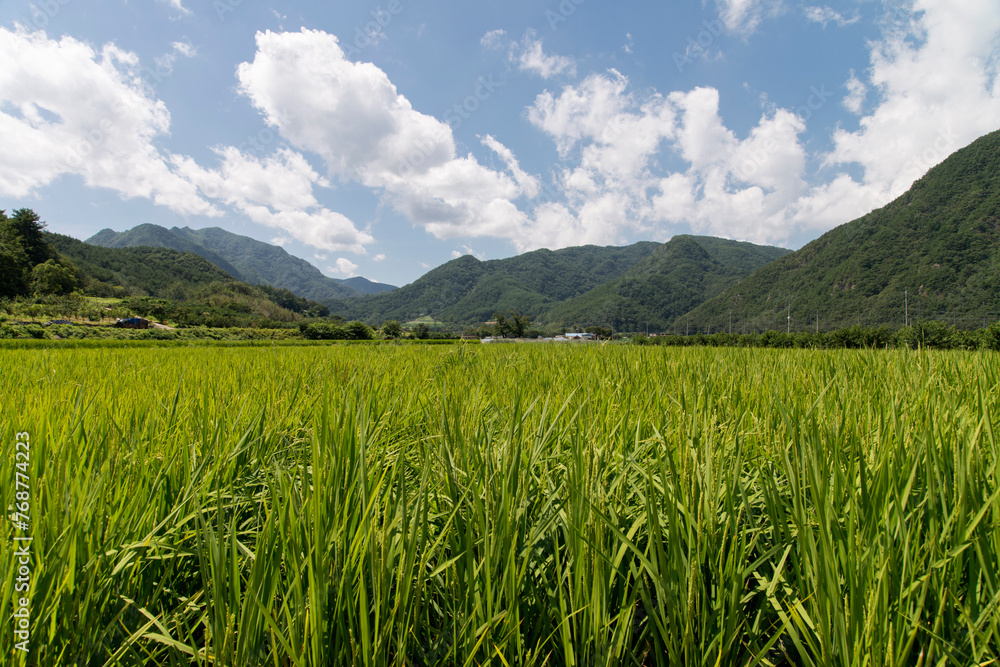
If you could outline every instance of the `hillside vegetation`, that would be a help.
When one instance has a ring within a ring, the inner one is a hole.
[[[664,244],[644,242],[625,247],[577,246],[556,251],[540,250],[501,260],[480,261],[468,255],[434,269],[410,285],[389,294],[330,303],[332,310],[347,317],[376,322],[391,318],[406,321],[423,316],[450,323],[477,324],[491,319],[495,313],[524,313],[545,325],[578,328],[596,326],[636,330],[648,325],[658,328],[668,326],[673,320],[759,267],[789,252],[782,249],[706,237],[679,236]]]
[[[46,239],[60,255],[69,259],[81,274],[81,286],[89,295],[106,297],[121,296],[152,296],[177,300],[187,299],[206,285],[213,283],[237,283],[237,279],[211,262],[195,254],[163,247],[137,247],[107,248],[89,244],[65,235],[47,234]]]
[[[793,330],[815,327],[817,316],[823,329],[862,323],[904,326],[908,311],[909,320],[938,318],[976,327],[1000,317],[1000,132],[993,132],[952,155],[916,182],[908,192],[884,207],[829,232],[799,250],[776,261],[691,312],[689,319],[699,330],[718,330],[726,326],[731,311],[738,324],[738,331],[785,327],[790,303]]]
[[[104,229],[88,239],[87,243],[112,248],[121,248],[143,246],[170,248],[199,255],[241,281],[261,285],[267,285],[289,290],[301,297],[322,302],[370,293],[393,290],[394,286],[374,283],[363,278],[339,280],[325,276],[320,270],[306,261],[291,255],[282,248],[217,228],[195,229],[174,227],[170,229],[150,224],[143,224],[122,232]]]
[[[636,331],[648,327],[655,331],[666,330],[681,316],[757,269],[787,254],[789,250],[713,238],[683,235],[675,237],[639,262],[623,276],[608,282],[580,296],[554,306],[543,318],[548,322],[582,327],[593,326],[609,326],[616,330]]]

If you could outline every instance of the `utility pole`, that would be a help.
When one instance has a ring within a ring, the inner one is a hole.
[[[908,288],[904,290],[904,326],[909,326],[908,311]]]
[[[816,333],[819,334],[820,332],[820,328],[819,311],[817,311],[816,329]]]
[[[730,310],[729,315],[729,333],[731,336],[732,332],[732,310]]]
[[[788,302],[787,319],[787,333],[790,334],[791,319],[790,312],[790,301]]]

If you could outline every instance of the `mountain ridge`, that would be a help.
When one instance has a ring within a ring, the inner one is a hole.
[[[170,248],[199,255],[221,268],[238,280],[254,284],[263,284],[290,290],[302,298],[322,302],[382,291],[391,291],[395,286],[372,282],[360,277],[343,280],[328,277],[307,261],[290,254],[282,248],[216,227],[195,230],[188,227],[167,228],[146,223],[121,232],[103,229],[85,241],[90,244],[113,248],[145,246]]]
[[[408,320],[428,316],[441,321],[471,326],[489,320],[495,312],[521,312],[545,324],[573,326],[595,325],[619,328],[651,323],[661,327],[680,315],[685,306],[691,308],[717,293],[721,287],[789,251],[782,249],[708,237],[681,235],[664,244],[646,241],[626,246],[580,246],[554,250],[538,250],[506,259],[482,261],[467,255],[443,264],[407,286],[387,295],[357,298],[329,304],[332,310],[348,318],[376,322],[388,319]],[[592,302],[604,293],[615,289],[599,309]],[[642,303],[634,303],[638,290],[644,293]],[[672,278],[663,276],[671,270],[678,274]],[[694,285],[695,278],[705,281],[705,285]],[[666,266],[672,261],[685,264],[681,266]],[[627,287],[631,294],[620,293]]]

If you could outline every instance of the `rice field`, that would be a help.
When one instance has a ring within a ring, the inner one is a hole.
[[[18,511],[16,433],[30,433],[30,519],[22,531],[7,520],[0,546],[0,646],[3,665],[556,665],[872,665],[991,665],[1000,657],[1000,491],[997,484],[1000,356],[987,352],[831,351],[537,345],[533,346],[0,349],[0,431],[4,442],[0,481],[10,516]],[[19,556],[23,535],[31,535],[27,623],[20,625]],[[30,653],[15,648],[25,624],[30,635]]]

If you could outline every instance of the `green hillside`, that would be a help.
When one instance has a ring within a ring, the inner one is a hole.
[[[106,296],[130,294],[184,300],[211,283],[237,283],[236,278],[204,258],[189,252],[183,252],[169,248],[144,246],[138,247],[109,248],[82,242],[71,237],[58,234],[46,234],[46,240],[64,257],[70,260],[80,275],[82,288],[91,295]]]
[[[829,232],[799,250],[776,261],[692,311],[688,319],[700,330],[718,330],[726,325],[731,312],[738,331],[785,327],[790,303],[792,330],[820,328],[829,329],[856,324],[902,326],[905,319],[943,319],[969,328],[1000,317],[1000,132],[993,132],[952,155],[916,182],[908,192],[884,207]]]
[[[647,326],[654,331],[666,330],[679,317],[761,267],[787,254],[786,249],[708,237],[681,235],[660,246],[623,276],[602,285],[580,296],[555,306],[545,317],[546,321],[578,328],[589,326],[609,326],[617,330],[641,330]]]
[[[471,256],[460,257],[432,270],[413,283],[390,293],[330,303],[331,310],[349,319],[360,319],[376,323],[391,320],[407,321],[426,316],[449,323],[472,324],[489,320],[496,311],[517,311],[536,316],[562,301],[579,296],[610,280],[620,277],[660,245],[653,242],[641,242],[625,247],[580,246],[554,251],[544,249],[501,260],[481,261]]]
[[[347,298],[358,294],[354,288],[327,276],[307,261],[291,255],[281,247],[262,242],[252,238],[235,234],[217,227],[194,230],[187,227],[181,228],[174,227],[170,231],[179,237],[184,238],[226,258],[243,274],[245,280],[253,284],[267,284],[288,289],[302,297],[318,301]]]
[[[288,290],[267,285],[252,285],[239,281],[201,256],[168,248],[147,246],[110,248],[89,244],[67,236],[45,233],[44,238],[63,260],[72,262],[80,288],[85,296],[119,298],[124,308],[131,312],[181,324],[219,326],[289,326],[304,317],[326,316],[329,310],[321,304],[298,296]]]
[[[122,232],[116,232],[110,229],[104,229],[85,241],[90,245],[111,248],[149,247],[168,248],[181,252],[199,255],[238,280],[244,280],[244,277],[238,269],[220,255],[161,226],[150,224],[143,224]]]
[[[109,229],[102,230],[88,240],[91,244],[117,248],[141,246],[166,247],[200,255],[238,279],[253,284],[261,284],[289,290],[301,297],[320,302],[391,290],[394,286],[371,282],[363,278],[339,280],[328,277],[308,262],[291,255],[282,248],[218,228],[209,228],[197,230],[176,227],[168,229],[148,223],[123,232],[115,232]]]

